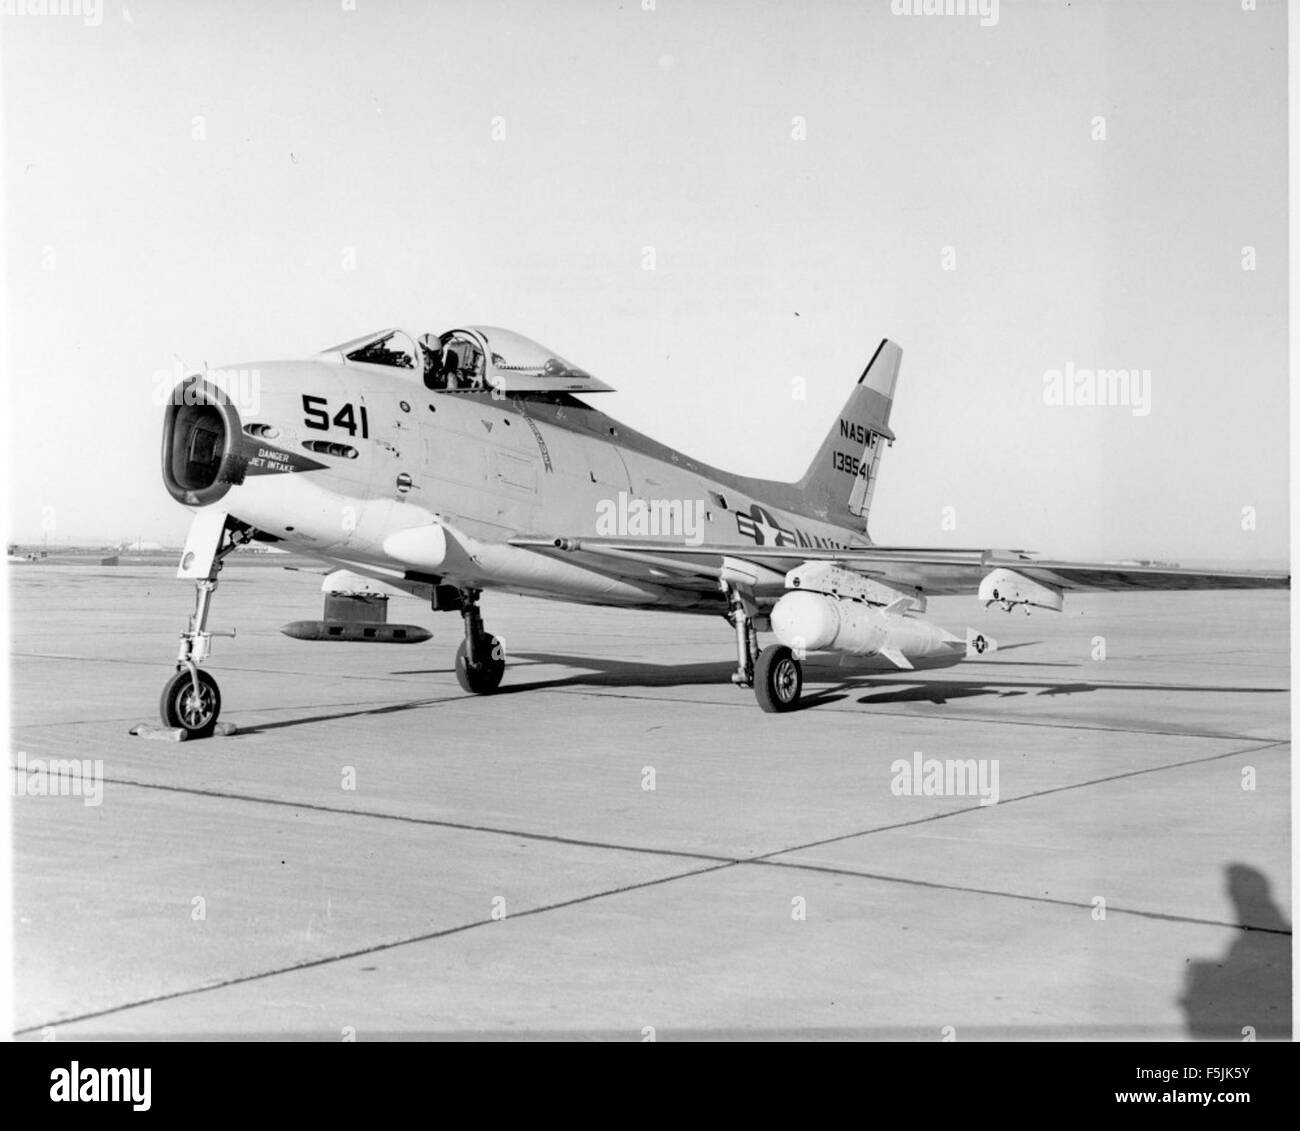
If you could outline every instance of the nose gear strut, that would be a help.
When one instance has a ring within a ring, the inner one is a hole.
[[[187,731],[187,737],[208,737],[213,733],[220,711],[220,693],[216,681],[198,666],[209,654],[213,636],[235,636],[235,631],[217,633],[207,630],[207,621],[220,570],[226,557],[240,546],[252,540],[255,530],[225,515],[205,516],[196,519],[182,559],[180,573],[184,576],[195,576],[195,605],[185,632],[181,634],[176,673],[164,687],[160,704],[163,725]],[[216,533],[216,549],[209,550],[201,543]]]

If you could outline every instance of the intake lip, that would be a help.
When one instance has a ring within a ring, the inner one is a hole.
[[[238,450],[241,426],[237,410],[223,391],[199,375],[193,375],[174,386],[165,412],[162,439],[162,472],[164,484],[172,497],[186,506],[204,506],[220,500],[232,486],[243,482],[248,458]]]

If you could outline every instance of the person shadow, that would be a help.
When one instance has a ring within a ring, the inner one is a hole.
[[[1183,993],[1178,1002],[1184,1012],[1189,1035],[1197,1039],[1241,1041],[1253,1031],[1256,1039],[1290,1040],[1292,1030],[1291,927],[1273,899],[1269,879],[1255,868],[1235,862],[1225,869],[1227,893],[1232,901],[1240,934],[1220,960],[1187,958]]]

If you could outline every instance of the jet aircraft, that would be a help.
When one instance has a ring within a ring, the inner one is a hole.
[[[867,524],[883,451],[895,441],[889,424],[902,350],[882,340],[800,480],[781,482],[737,475],[699,462],[608,417],[584,399],[611,388],[545,347],[511,330],[468,325],[418,337],[391,328],[343,343],[306,360],[265,362],[187,376],[175,386],[163,417],[162,476],[170,496],[195,512],[177,575],[195,584],[195,605],[161,701],[162,722],[195,738],[213,734],[222,707],[218,684],[200,665],[210,653],[209,615],[222,564],[240,545],[269,542],[329,565],[322,619],[287,624],[282,631],[300,640],[417,644],[431,634],[419,626],[388,623],[388,598],[405,594],[463,618],[463,634],[454,665],[465,692],[490,694],[503,679],[507,658],[480,616],[480,594],[493,589],[575,603],[723,616],[730,623],[737,658],[732,682],[753,690],[762,710],[781,713],[799,706],[807,654],[837,654],[845,665],[875,663],[902,670],[948,666],[996,647],[982,633],[952,634],[924,617],[929,595],[974,594],[987,605],[1061,610],[1066,593],[1099,590],[1288,588],[1290,573],[1190,570],[1159,565],[1064,561],[1017,551],[874,545]],[[759,649],[760,632],[772,632],[776,642]]]

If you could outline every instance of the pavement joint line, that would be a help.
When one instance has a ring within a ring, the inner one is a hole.
[[[545,834],[523,833],[426,819],[314,805],[118,779],[104,779],[117,784],[237,800],[476,831],[590,847],[710,861],[707,867],[600,891],[511,914],[508,919],[523,918],[743,865],[754,865],[845,876],[882,882],[1090,910],[1091,905],[1048,897],[961,886],[771,858],[803,849],[963,814],[989,807],[976,806],[810,844],[745,858],[730,858],[658,849],[627,848]],[[405,946],[435,940],[497,922],[486,919],[276,968],[159,995],[13,1031],[16,1037],[47,1028],[73,1024],[167,1001],[344,961]],[[1129,772],[1014,797],[1002,804],[1165,770],[1225,759],[1286,744],[1275,742],[1202,758]],[[1114,913],[1163,921],[1290,936],[1291,932],[1179,915],[1111,906]]]
[[[754,857],[745,859],[716,859],[708,866],[636,883],[619,886],[512,913],[504,920],[483,919],[432,932],[389,941],[270,969],[224,979],[210,984],[177,990],[15,1030],[14,1037],[79,1023],[153,1005],[363,957],[419,943],[434,941],[496,923],[534,916],[748,864],[868,879],[878,882],[988,896],[1088,910],[1092,904],[1059,899],[953,885],[822,866]],[[1162,921],[1291,936],[1290,931],[1112,906],[1107,911]]]
[[[861,871],[848,868],[760,858],[754,858],[742,862],[758,866],[804,870],[822,874],[850,876],[884,883],[992,897],[1092,911],[1094,904],[1066,899],[975,887]],[[1193,925],[1198,925],[1291,937],[1293,930],[1258,926],[1245,923],[1235,923],[1186,915],[1124,907],[1107,903],[1105,913],[1127,915],[1148,919]]]
[[[224,979],[208,984],[169,992],[57,1020],[14,1030],[14,1037],[39,1032],[46,1028],[70,1025],[147,1006],[363,957],[403,947],[436,940],[482,927],[505,923],[579,905],[596,900],[641,890],[733,867],[736,862],[727,861],[688,871],[598,891],[540,906],[512,912],[503,920],[483,919],[409,937],[370,945],[279,967]]]
[[[751,858],[748,862],[766,861],[773,857],[825,846],[861,837],[915,826],[992,809],[1019,802],[1163,771],[1213,762],[1288,745],[1288,740],[1266,742],[1244,748],[1187,760],[1123,772],[1085,781],[1056,786],[1000,800],[993,806],[974,805],[893,824],[841,835],[773,851]]]
[[[814,867],[794,861],[778,862],[774,858],[829,845],[979,812],[994,807],[974,805],[786,847],[750,856],[740,856],[633,845],[425,817],[363,809],[324,805],[319,803],[105,776],[104,783],[134,788],[323,813],[532,840],[600,850],[708,861],[721,864],[781,863],[785,866]],[[1271,742],[1192,759],[1134,770],[1017,795],[998,802],[1000,806],[1158,772],[1213,762],[1283,746],[1286,742]],[[10,764],[11,772],[20,768]]]
[[[603,849],[708,861],[708,866],[631,885],[624,885],[515,913],[509,918],[522,918],[738,866],[752,865],[850,877],[877,882],[1088,910],[1090,903],[879,874],[796,861],[772,859],[829,841],[747,857],[727,857],[649,848],[632,848],[547,834],[527,833],[420,818],[323,806],[118,779],[104,779],[129,786],[389,820]],[[77,1023],[144,1006],[338,962],[407,945],[434,940],[496,922],[488,919],[281,967],[134,1001],[76,1016],[15,1030],[14,1037],[38,1031],[47,1027]],[[1010,798],[1008,802],[1031,799],[1063,791],[1169,769],[1180,768],[1272,748],[1285,743],[1272,743],[1237,751],[1115,775]],[[1118,914],[1160,921],[1289,936],[1291,931],[1115,906],[1107,908]],[[839,841],[964,814],[987,807],[976,806],[830,839]]]
[[[178,785],[104,776],[103,783],[148,790],[199,796],[220,801],[233,801],[321,813],[425,826],[463,832],[471,832],[611,851],[731,864],[744,862],[742,858],[727,855],[622,844],[493,826],[484,826],[429,817],[326,805],[318,803]],[[11,770],[16,771],[20,768],[11,764]]]
[[[975,805],[778,849],[748,857],[622,844],[536,832],[364,809],[333,806],[312,802],[105,776],[103,782],[127,787],[347,816],[390,821],[459,831],[520,838],[573,846],[732,864],[765,862],[774,857],[978,812],[991,807]],[[997,803],[1004,805],[1167,770],[1202,764],[1274,748],[1286,742],[1271,742],[1250,747],[1058,786],[1008,798]],[[10,769],[15,772],[20,768],[11,764]]]

